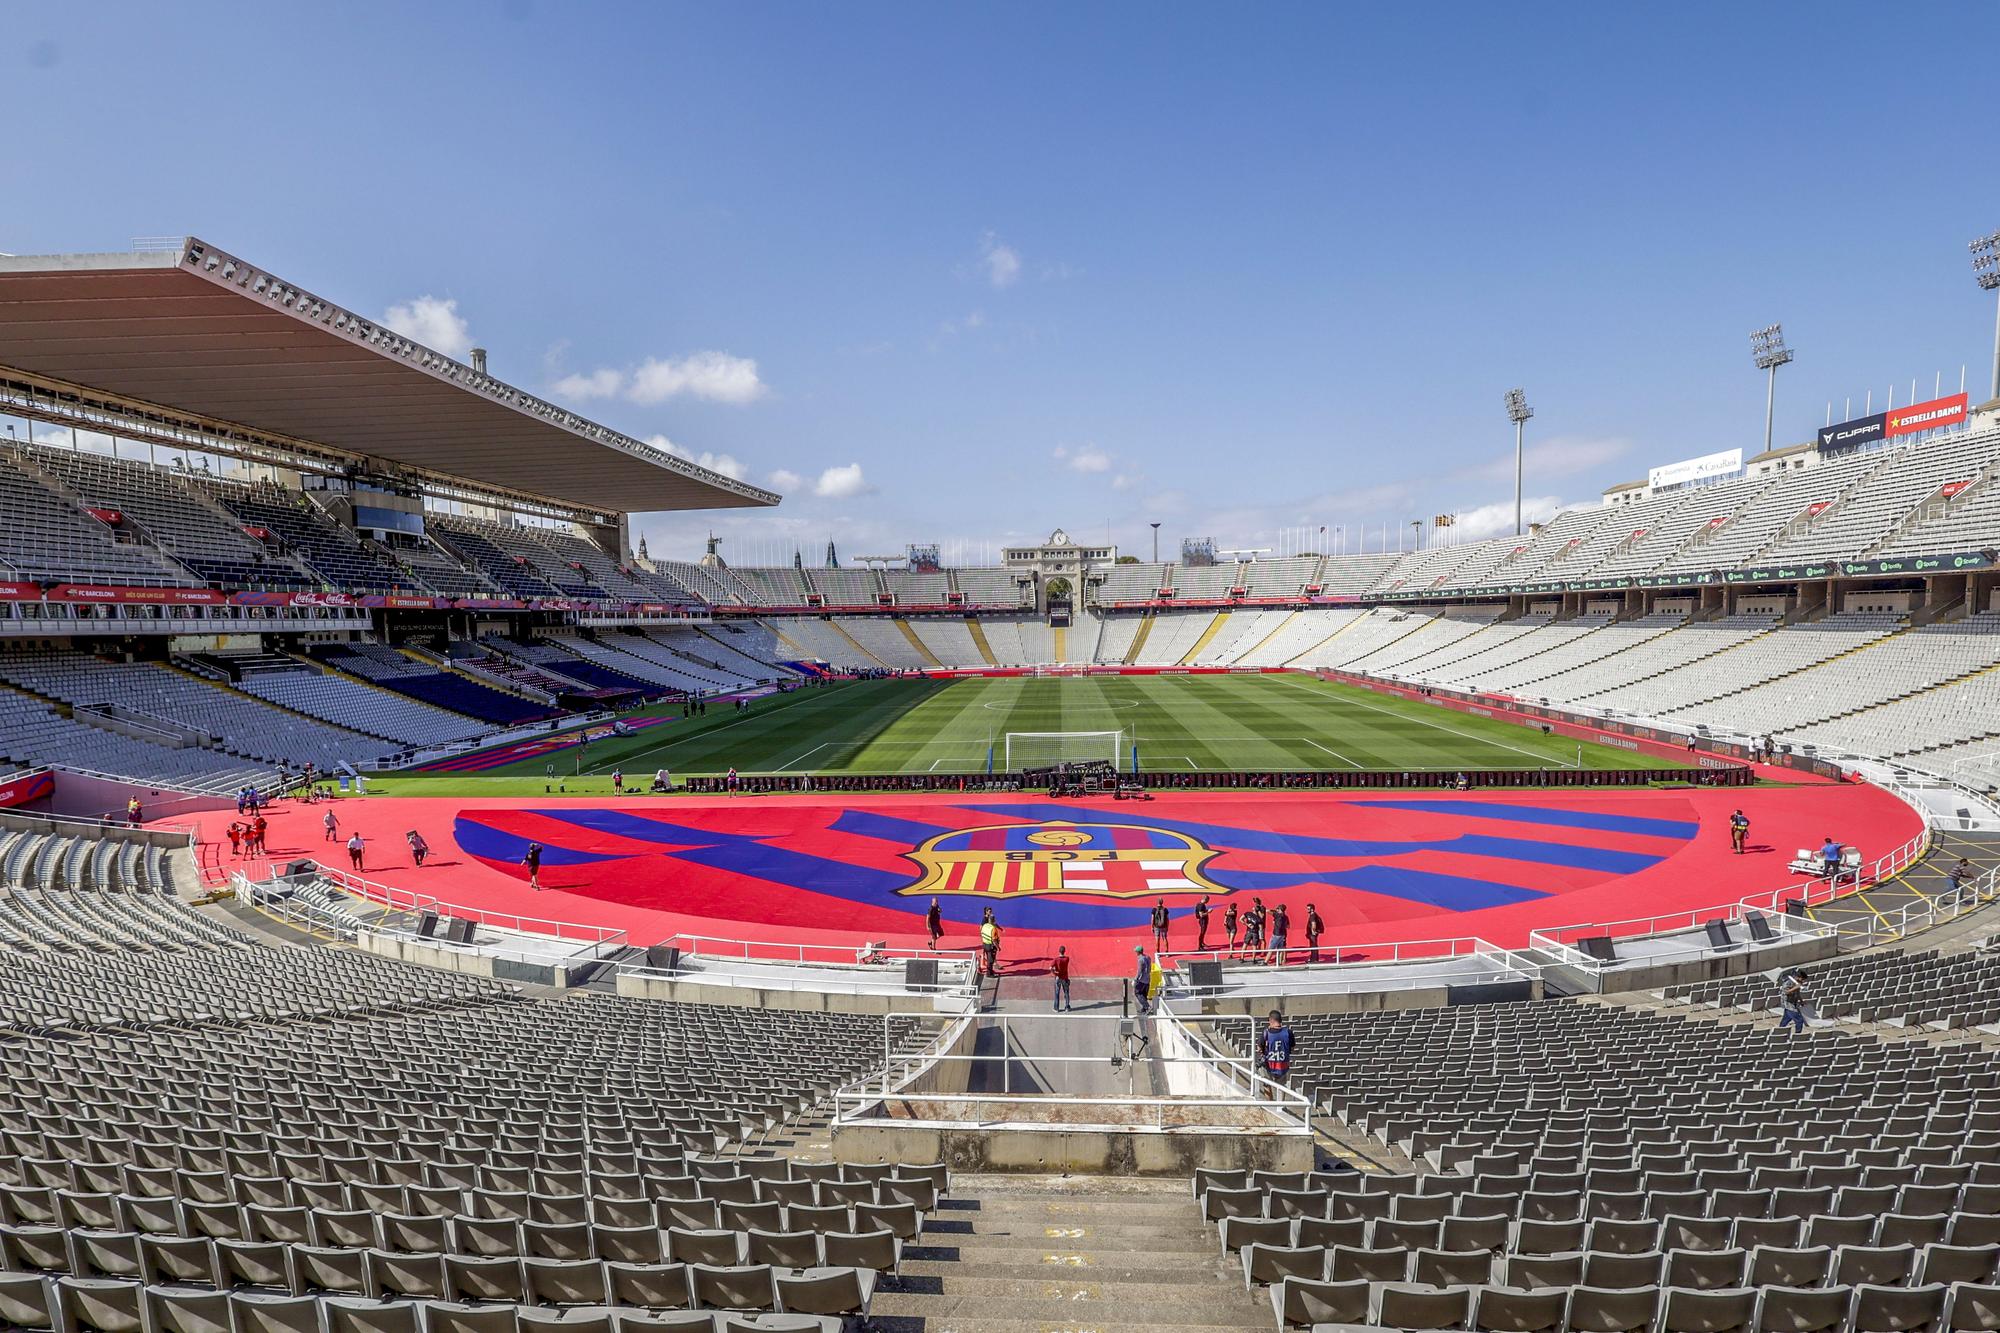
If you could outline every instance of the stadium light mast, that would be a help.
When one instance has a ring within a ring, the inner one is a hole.
[[[2000,232],[1972,240],[1969,246],[1976,281],[1983,291],[2000,291]],[[1996,323],[1992,391],[1992,398],[2000,400],[2000,298],[1996,298]]]
[[[1158,521],[1152,521],[1150,525],[1152,532],[1152,563],[1158,564],[1158,533],[1162,523]]]
[[[1523,446],[1525,422],[1534,415],[1525,398],[1524,389],[1517,387],[1506,392],[1505,404],[1509,419],[1514,424],[1516,436],[1515,461],[1515,504],[1516,536],[1522,535],[1523,530]]]
[[[1781,324],[1775,324],[1750,334],[1754,364],[1767,372],[1767,407],[1764,449],[1767,454],[1771,450],[1773,440],[1775,389],[1777,368],[1794,360],[1794,352],[1785,345]]]

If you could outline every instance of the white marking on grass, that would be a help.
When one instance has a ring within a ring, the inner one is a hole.
[[[1300,737],[1308,744],[1348,764],[1356,770],[1363,770],[1364,766],[1348,757],[1308,737]]]
[[[1355,699],[1327,695],[1308,686],[1285,680],[1284,684],[1312,693],[1323,699],[1331,699],[1339,705],[1365,708],[1394,717],[1399,717],[1473,741],[1482,745],[1508,749],[1527,756],[1538,761],[1536,767],[1550,767],[1549,757],[1527,749],[1485,737],[1424,718]],[[1554,767],[1575,767],[1558,759],[1552,762]]]
[[[839,743],[833,742],[823,742],[802,753],[771,771],[781,773],[822,750]]]

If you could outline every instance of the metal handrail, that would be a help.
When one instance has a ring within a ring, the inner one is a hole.
[[[519,934],[548,936],[561,941],[575,940],[597,952],[625,947],[628,936],[625,930],[497,911],[490,908],[470,907],[365,878],[345,870],[327,866],[315,860],[310,862],[315,876],[328,881],[346,893],[395,912],[409,914],[429,911]],[[265,861],[266,874],[276,879],[275,862]],[[377,933],[390,934],[403,933],[384,927]]]

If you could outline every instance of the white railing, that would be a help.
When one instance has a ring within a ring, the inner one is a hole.
[[[1876,911],[1867,918],[1841,923],[1837,928],[1842,951],[1863,949],[1947,922],[1994,901],[2000,894],[2000,867],[1995,867],[1960,889],[1958,893],[1927,900],[1920,897],[1893,911]]]
[[[970,994],[977,982],[968,968],[963,980],[941,980],[933,986],[907,984],[900,973],[859,965],[806,964],[802,966],[779,964],[702,965],[663,969],[641,961],[620,963],[618,973],[644,980],[671,982],[706,982],[770,991],[887,996],[891,997],[930,994],[945,996]]]
[[[1088,1130],[1172,1132],[1183,1127],[1181,1112],[1202,1113],[1186,1118],[1185,1128],[1225,1132],[1249,1128],[1286,1135],[1311,1135],[1312,1102],[1308,1095],[1270,1080],[1249,1060],[1217,1052],[1176,1017],[1163,1013],[1135,1020],[1108,1015],[1038,1013],[1018,1015],[966,1015],[921,1052],[888,1055],[882,1068],[839,1089],[834,1096],[834,1128],[864,1124],[990,1129],[1001,1119],[992,1108],[1015,1107],[1026,1113],[1018,1123],[1050,1124],[1068,1131]],[[1163,1070],[1167,1082],[1189,1075],[1236,1091],[1186,1094],[1071,1093],[1065,1090],[1012,1091],[1016,1067],[1060,1073],[1066,1084],[1072,1071],[1102,1075],[1107,1056],[1042,1055],[1016,1048],[1009,1019],[1040,1024],[1081,1023],[1113,1026],[1114,1043],[1153,1024],[1163,1050],[1151,1051],[1136,1043],[1126,1057],[1112,1053],[1112,1065],[1140,1063]],[[913,1087],[916,1080],[945,1066],[992,1067],[997,1063],[1003,1085],[998,1092],[938,1093]],[[969,1027],[983,1019],[1001,1033],[1001,1051],[972,1054],[948,1054]],[[894,1114],[871,1114],[891,1098],[938,1109],[967,1108],[964,1116],[916,1119],[908,1109]],[[1214,1111],[1235,1111],[1235,1117],[1218,1120]]]
[[[416,916],[427,911],[517,934],[537,936],[575,945],[574,954],[597,957],[627,946],[625,930],[505,912],[485,907],[470,907],[411,890],[369,879],[364,876],[312,861],[313,874],[346,894],[394,912]],[[277,880],[281,875],[280,866],[293,865],[293,860],[282,862],[264,861],[266,879]],[[371,932],[390,936],[416,938],[415,933],[384,926],[371,926]],[[546,951],[516,951],[530,956],[546,957]],[[446,941],[430,939],[424,942],[442,944]],[[482,952],[495,952],[492,948],[482,947]]]
[[[884,942],[841,945],[753,940],[678,932],[660,942],[693,957],[801,965],[840,965],[875,964],[912,959],[935,959],[942,963],[970,961],[975,951],[972,947],[956,950],[890,947]]]
[[[1233,992],[1271,993],[1292,997],[1312,995],[1341,995],[1388,989],[1377,969],[1455,962],[1460,965],[1435,972],[1437,984],[1472,985],[1535,980],[1542,976],[1543,966],[1522,954],[1473,936],[1448,940],[1407,942],[1409,949],[1370,945],[1322,948],[1315,959],[1310,947],[1259,952],[1257,959],[1281,952],[1281,963],[1248,963],[1254,971],[1244,972],[1245,956],[1218,987],[1189,984],[1186,970],[1178,967],[1166,975],[1170,999],[1206,998]],[[1213,950],[1188,953],[1166,953],[1162,959],[1212,961],[1227,957],[1227,952]],[[1439,944],[1452,946],[1449,952],[1434,950]],[[1412,980],[1395,983],[1401,985],[1417,984]]]
[[[1429,940],[1400,940],[1322,945],[1316,950],[1310,946],[1289,946],[1283,951],[1260,949],[1253,952],[1239,947],[1234,950],[1224,947],[1201,950],[1167,950],[1158,955],[1162,962],[1243,961],[1282,955],[1282,963],[1354,964],[1429,961],[1478,954],[1495,949],[1494,945],[1478,937],[1449,937]]]

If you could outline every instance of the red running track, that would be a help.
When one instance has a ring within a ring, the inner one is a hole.
[[[283,804],[270,811],[269,860],[309,856],[344,868],[348,833],[365,836],[364,874],[456,906],[621,929],[639,946],[682,934],[849,948],[864,940],[911,948],[925,944],[923,914],[935,892],[946,917],[946,947],[972,947],[981,911],[991,905],[1007,934],[1003,957],[1017,966],[1036,965],[1066,943],[1081,973],[1122,973],[1135,943],[1151,943],[1149,908],[1162,899],[1172,913],[1171,948],[1194,947],[1193,904],[1209,895],[1217,940],[1226,904],[1283,903],[1293,916],[1291,944],[1302,947],[1307,903],[1318,906],[1329,945],[1478,937],[1518,947],[1534,928],[1622,920],[1714,907],[1794,881],[1785,868],[1794,851],[1833,836],[1873,857],[1917,835],[1921,821],[1895,796],[1861,784],[1742,789],[1313,793],[1167,793],[1150,802],[1052,801],[1040,796],[939,795],[481,799],[349,798],[330,806]],[[1728,816],[1740,806],[1753,823],[1745,856],[1729,851]],[[529,889],[520,856],[531,841],[544,847],[541,893]],[[434,849],[426,866],[414,868],[403,835],[419,829]],[[232,815],[204,816],[203,841],[222,842]],[[338,841],[325,842],[320,821],[330,807],[341,821]]]

